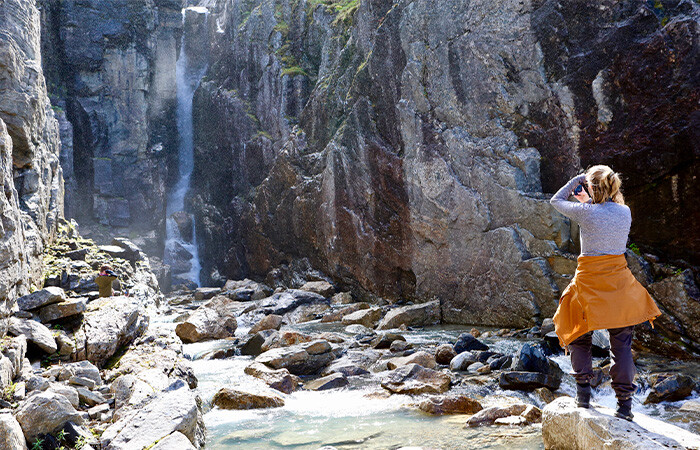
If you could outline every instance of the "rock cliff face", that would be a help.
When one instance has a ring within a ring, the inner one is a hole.
[[[162,234],[164,225],[166,185],[169,177],[176,177],[177,173],[168,172],[167,167],[177,168],[177,134],[175,130],[175,66],[181,30],[181,0],[119,1],[69,1],[42,1],[42,41],[46,57],[44,66],[49,82],[49,91],[65,108],[65,118],[62,122],[62,136],[65,142],[62,160],[71,176],[67,194],[68,214],[86,224],[93,220],[112,227],[130,227],[134,230],[157,230]]]
[[[210,2],[212,41],[210,69],[195,96],[195,166],[192,199],[203,244],[205,274],[264,277],[271,269],[293,265],[303,258],[341,283],[391,299],[441,299],[443,321],[518,326],[526,326],[554,312],[558,295],[575,267],[577,231],[545,201],[570,176],[592,163],[608,163],[627,176],[625,192],[635,214],[632,241],[672,257],[696,260],[699,234],[686,221],[698,216],[691,173],[698,163],[697,128],[697,53],[698,5],[692,2],[592,2],[581,8],[552,1],[353,1],[222,0]],[[670,211],[688,210],[682,218]]]
[[[17,297],[28,293],[31,285],[41,283],[43,249],[54,238],[58,220],[63,214],[63,178],[59,162],[60,140],[58,123],[51,107],[41,66],[40,37],[40,15],[33,3],[19,0],[9,0],[0,3],[0,182],[3,194],[0,200],[0,310],[0,335],[4,335],[7,326],[5,320]]]

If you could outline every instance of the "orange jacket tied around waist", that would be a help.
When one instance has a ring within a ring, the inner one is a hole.
[[[565,347],[582,335],[592,330],[618,328],[635,325],[647,321],[651,322],[662,314],[647,291],[636,279],[629,269],[624,255],[603,255],[601,256],[579,256],[577,268],[574,277],[561,296],[556,314],[553,319],[560,344]]]

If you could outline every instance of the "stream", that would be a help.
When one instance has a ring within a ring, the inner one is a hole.
[[[397,449],[402,447],[512,449],[544,449],[540,425],[463,427],[469,415],[430,416],[414,407],[422,396],[388,395],[380,385],[381,373],[349,377],[350,384],[343,388],[324,391],[298,391],[284,396],[286,404],[280,408],[253,410],[225,410],[211,407],[210,402],[216,392],[224,386],[247,388],[266,387],[263,382],[244,373],[244,368],[255,359],[248,355],[219,360],[201,359],[210,351],[232,346],[228,339],[183,345],[183,350],[193,367],[199,382],[197,392],[203,400],[207,433],[207,449],[317,449],[327,446],[343,449]],[[452,387],[449,393],[464,393],[478,400],[485,407],[525,401],[544,409],[545,403],[533,393],[504,390],[479,384],[480,376],[474,375],[472,380]],[[700,422],[692,420],[677,411],[682,402],[642,405],[649,389],[640,389],[635,398],[634,411],[658,418],[694,432],[700,432]],[[409,343],[416,345],[454,342],[461,333],[467,332],[474,327],[443,325],[401,332]],[[700,363],[672,361],[652,355],[637,359],[638,371],[643,374],[652,371],[680,371],[696,375],[700,373]],[[507,354],[516,352],[525,342],[535,343],[540,339],[520,339],[493,336],[479,339],[495,351]],[[333,332],[352,339],[342,324],[313,321],[284,328],[306,333]],[[609,383],[594,393],[593,402],[614,408],[617,400]],[[573,377],[566,375],[558,392],[574,396],[575,390]],[[568,375],[571,370],[569,357],[562,354],[552,357]],[[157,326],[174,327],[173,316],[156,317]],[[250,327],[247,323],[236,330],[237,337],[246,335]],[[482,333],[491,329],[478,327]],[[594,365],[603,358],[594,358]]]

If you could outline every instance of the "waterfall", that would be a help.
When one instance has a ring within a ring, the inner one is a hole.
[[[206,39],[202,39],[202,32],[206,36],[208,9],[199,7],[183,8],[183,31],[181,49],[176,65],[177,126],[179,138],[178,158],[179,180],[169,195],[166,211],[167,218],[166,223],[165,262],[171,266],[174,284],[182,283],[200,285],[200,274],[201,266],[198,253],[195,219],[193,215],[185,210],[185,197],[190,185],[190,180],[194,165],[193,126],[192,107],[194,93],[207,69],[205,52],[201,52],[202,45],[206,45]]]

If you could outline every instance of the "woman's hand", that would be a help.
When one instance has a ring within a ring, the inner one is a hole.
[[[581,189],[581,190],[578,194],[574,194],[574,196],[579,202],[583,203],[587,203],[590,199],[589,195],[587,193],[584,189]]]

